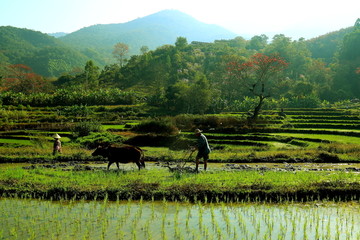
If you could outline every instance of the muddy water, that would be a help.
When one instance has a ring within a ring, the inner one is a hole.
[[[14,199],[0,199],[0,239],[360,239],[360,203],[331,203],[291,204],[272,205],[266,204],[195,204],[160,202],[116,202],[78,201],[74,202],[64,201],[59,202],[34,200]]]
[[[285,163],[234,163],[236,164],[228,163],[208,163],[208,171],[220,171],[224,170],[229,171],[250,170],[268,171],[337,171],[360,172],[360,163]],[[77,163],[68,163],[46,164],[15,163],[6,163],[0,164],[0,168],[10,168],[23,167],[27,168],[36,167],[51,167],[73,169],[83,170],[98,169],[107,170],[107,162],[102,162],[100,163],[89,163],[85,164]],[[166,163],[150,162],[146,162],[146,169],[152,169],[167,168]],[[127,164],[120,164],[120,169],[125,171],[138,170],[137,166],[133,163],[129,163]],[[185,166],[194,169],[195,167],[195,163],[186,163]],[[113,164],[110,168],[112,170],[117,170],[116,164]],[[173,164],[169,166],[173,168],[177,166]],[[203,166],[201,163],[199,167],[201,171]],[[84,168],[79,168],[80,165]]]

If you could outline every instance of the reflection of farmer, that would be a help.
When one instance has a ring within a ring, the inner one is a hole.
[[[201,130],[199,129],[195,129],[195,136],[197,136],[198,140],[197,139],[197,144],[195,148],[196,149],[198,150],[198,153],[196,157],[196,166],[195,171],[198,171],[199,160],[202,158],[204,159],[204,170],[208,169],[207,168],[207,161],[209,158],[209,154],[211,151],[206,137],[203,135]]]
[[[55,140],[54,139],[53,151],[53,155],[55,155],[57,153],[61,153],[61,143],[60,138],[61,138],[57,133],[53,135],[53,137]]]

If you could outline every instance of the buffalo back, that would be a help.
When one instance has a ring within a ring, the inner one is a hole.
[[[106,158],[108,158],[109,161],[114,162],[124,163],[135,162],[139,162],[142,156],[142,152],[139,148],[132,146],[125,145],[120,147],[111,146],[104,148],[99,147],[93,152],[92,156],[102,156]]]

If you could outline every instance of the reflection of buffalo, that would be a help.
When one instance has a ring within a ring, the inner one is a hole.
[[[109,170],[111,164],[115,162],[116,163],[118,170],[119,168],[119,163],[124,163],[135,162],[139,169],[139,171],[141,167],[145,168],[145,164],[143,158],[143,151],[138,147],[127,145],[123,145],[125,146],[118,146],[120,147],[113,146],[103,147],[99,146],[92,154],[92,156],[101,156],[108,159],[109,161],[107,169]]]

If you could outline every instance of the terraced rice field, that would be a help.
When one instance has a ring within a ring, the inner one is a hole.
[[[3,164],[2,195],[0,199],[0,222],[3,227],[0,231],[0,239],[175,239],[359,239],[359,192],[358,185],[360,154],[360,111],[340,109],[285,109],[286,117],[281,119],[275,112],[264,112],[266,119],[252,129],[241,126],[233,129],[204,127],[204,131],[212,148],[210,169],[199,173],[169,171],[160,165],[171,159],[174,169],[177,162],[188,158],[189,150],[174,150],[168,146],[142,146],[146,151],[146,156],[159,161],[148,163],[146,171],[139,172],[132,169],[114,170],[107,171],[98,165],[76,166],[61,162],[42,164],[37,163]],[[52,134],[56,132],[63,136],[64,152],[61,157],[83,155],[89,158],[91,151],[80,147],[73,139],[71,129],[74,123],[71,118],[56,114],[54,109],[29,109],[0,112],[3,121],[0,130],[0,157],[3,162],[14,156],[24,159],[42,156],[41,161],[51,160]],[[138,119],[121,119],[109,120],[105,113],[96,112],[97,120],[101,122],[104,130],[125,136],[133,136],[131,126],[137,124]],[[184,203],[163,201],[141,201],[151,192],[158,197],[160,191],[171,199],[187,199]],[[182,140],[194,141],[192,131],[189,129],[180,133]],[[120,191],[126,196],[137,196],[127,201],[120,201]],[[235,201],[229,201],[229,193],[234,193]],[[264,203],[280,199],[281,204]],[[44,201],[45,196],[60,201]],[[90,196],[84,199],[77,201],[77,196]],[[172,181],[176,187],[165,188]],[[196,197],[203,192],[203,202]],[[165,190],[159,187],[161,178]],[[26,196],[40,199],[21,199]],[[299,188],[294,195],[294,185]],[[242,113],[231,114],[240,117]],[[5,198],[18,195],[19,198]],[[193,170],[191,163],[186,164]],[[218,199],[209,201],[204,199]]]
[[[208,131],[206,134],[211,143],[217,144],[249,145],[260,146],[263,144],[277,148],[281,148],[287,145],[298,146],[310,146],[317,147],[318,145],[313,143],[335,143],[360,144],[360,113],[355,111],[336,109],[288,109],[284,111],[287,116],[280,121],[278,120],[270,120],[265,124],[261,125],[250,133],[238,132],[226,132],[226,134],[216,133],[216,128],[213,133]],[[265,114],[275,114],[270,112],[265,112]]]
[[[292,151],[302,150],[317,151],[322,148],[335,144],[352,148],[360,145],[360,115],[358,110],[338,109],[285,109],[286,118],[278,116],[276,111],[265,111],[261,122],[251,129],[242,127],[232,130],[210,128],[204,129],[206,135],[213,150],[212,157],[214,161],[221,161],[231,159],[231,162],[238,160],[244,160],[250,154],[259,156],[280,154],[291,155]],[[42,108],[26,108],[20,109],[10,109],[1,111],[3,123],[0,128],[0,147],[18,148],[22,146],[46,146],[51,149],[52,134],[56,132],[62,136],[62,142],[69,148],[75,144],[71,138],[72,136],[71,128],[74,124],[72,117],[59,114],[56,109]],[[95,112],[96,120],[100,121],[104,130],[127,137],[132,136],[131,127],[138,124],[139,120],[129,119],[121,119],[109,120],[108,112]],[[151,149],[151,155],[156,157],[168,155],[177,157],[183,153],[173,152],[168,149],[164,151],[163,146],[159,146],[158,150]],[[192,132],[183,131],[180,135],[192,141]],[[359,148],[356,154],[346,158],[352,161],[359,160]],[[232,113],[227,115],[241,118],[245,113]],[[80,116],[77,121],[84,118]]]

